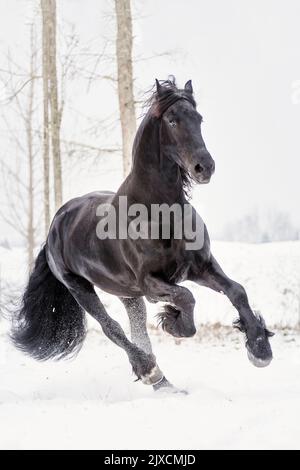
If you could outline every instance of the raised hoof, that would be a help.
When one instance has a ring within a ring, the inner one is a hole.
[[[248,358],[251,363],[256,367],[260,368],[267,367],[271,362],[273,358],[271,346],[269,340],[270,336],[271,338],[275,334],[267,329],[265,321],[259,312],[254,312],[254,314],[258,323],[258,327],[256,331],[256,337],[251,334],[251,338],[249,337],[249,333],[246,329],[245,325],[241,319],[234,322],[234,327],[238,329],[246,335],[246,346]]]
[[[165,305],[163,311],[158,315],[160,323],[164,331],[177,338],[186,338],[194,336],[196,332],[193,317],[192,315],[188,315],[182,312],[176,308],[170,305]]]
[[[273,357],[271,347],[269,341],[270,334],[265,328],[263,334],[259,335],[256,339],[251,341],[248,339],[246,343],[246,346],[248,358],[252,364],[256,367],[262,368],[268,366],[271,362]]]
[[[270,364],[272,360],[272,356],[266,359],[262,359],[255,357],[247,348],[247,352],[248,358],[252,364],[256,367],[261,368],[266,367]]]
[[[159,383],[158,383],[154,385],[153,386],[154,391],[158,392],[167,393],[180,394],[184,395],[188,395],[188,393],[186,390],[182,389],[180,389],[174,386],[164,377],[163,378]]]

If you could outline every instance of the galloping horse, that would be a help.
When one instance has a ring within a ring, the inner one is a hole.
[[[153,302],[162,301],[166,303],[161,316],[161,323],[164,330],[176,337],[190,337],[195,334],[194,313],[195,301],[191,291],[178,284],[185,280],[190,280],[226,295],[239,313],[238,328],[245,333],[248,356],[253,364],[260,367],[268,365],[273,357],[268,337],[273,335],[267,330],[263,318],[251,310],[245,290],[241,285],[227,277],[210,251],[210,241],[206,226],[202,224],[202,244],[196,249],[187,249],[187,238],[183,234],[181,238],[175,237],[175,220],[169,220],[169,236],[162,237],[162,225],[159,224],[159,236],[153,239],[144,237],[102,237],[97,235],[98,207],[105,204],[110,212],[124,216],[119,200],[125,196],[129,207],[139,203],[150,210],[152,206],[164,204],[190,208],[194,225],[200,217],[188,202],[187,189],[192,183],[207,184],[215,170],[215,163],[205,145],[201,131],[202,116],[197,112],[190,79],[181,90],[173,80],[156,81],[156,88],[150,101],[148,111],[138,129],[133,146],[132,170],[117,192],[95,192],[71,200],[61,207],[54,217],[46,242],[38,256],[23,297],[21,309],[16,316],[12,336],[17,347],[39,360],[64,357],[77,351],[84,340],[86,331],[85,311],[99,322],[105,335],[126,352],[135,374],[143,383],[151,385],[157,390],[163,387],[175,390],[158,366],[151,345],[147,330],[144,297]],[[131,327],[131,342],[125,335],[120,325],[109,316],[95,291],[94,286],[119,297],[126,309]],[[127,213],[125,218],[128,227],[133,218]],[[151,223],[151,210],[146,219]]]

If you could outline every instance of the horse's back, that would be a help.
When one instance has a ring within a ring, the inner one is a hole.
[[[58,210],[53,219],[52,225],[58,217],[71,211],[78,210],[81,208],[88,208],[92,204],[98,204],[96,205],[108,203],[112,200],[116,193],[109,191],[95,191],[86,194],[69,200]]]
[[[97,225],[100,219],[97,215],[97,208],[103,204],[112,204],[115,193],[107,191],[94,192],[72,199],[62,206],[56,214],[50,228],[47,240],[47,257],[49,265],[53,273],[59,280],[63,281],[64,276],[73,273],[85,278],[98,287],[117,295],[135,295],[138,290],[133,288],[131,294],[128,285],[133,273],[126,269],[118,240],[112,239],[99,239],[97,235]]]

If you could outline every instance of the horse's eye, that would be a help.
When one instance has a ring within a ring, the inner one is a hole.
[[[171,127],[176,127],[176,121],[174,120],[170,120],[169,123]]]

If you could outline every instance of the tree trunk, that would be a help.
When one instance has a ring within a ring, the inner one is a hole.
[[[34,89],[35,81],[34,77],[35,71],[35,62],[36,54],[34,50],[34,46],[33,27],[31,27],[31,45],[30,68],[30,83],[28,101],[28,106],[26,120],[26,134],[27,140],[28,162],[28,213],[27,232],[28,264],[30,268],[32,266],[34,258],[35,237],[34,220],[34,177],[33,173],[34,169],[33,162],[34,157],[33,146],[33,117],[34,95]]]
[[[48,84],[49,72],[49,5],[48,0],[41,0],[42,22],[42,57],[43,95],[43,168],[44,176],[43,174],[44,182],[44,216],[45,236],[47,236],[50,223],[50,196],[49,173],[50,169],[49,160],[49,152],[50,148],[49,141],[49,88]]]
[[[136,123],[135,106],[133,88],[132,46],[133,39],[132,36],[132,22],[130,0],[115,0],[115,5],[117,24],[117,34],[116,47],[118,78],[118,89],[119,105],[122,135],[123,161],[123,165],[124,177],[128,174],[130,170],[132,157],[132,146],[136,130]]]
[[[57,75],[56,52],[56,0],[48,0],[50,13],[49,24],[49,74],[50,96],[51,124],[51,136],[53,160],[54,186],[55,204],[55,210],[58,210],[62,204],[62,173],[61,162],[60,139],[61,115],[58,104],[58,86]]]

